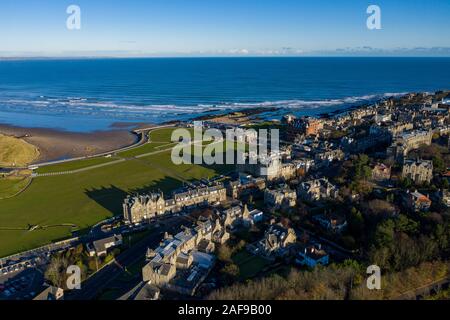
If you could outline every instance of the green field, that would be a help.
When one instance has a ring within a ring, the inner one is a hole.
[[[170,158],[170,150],[161,153],[106,166],[74,174],[34,178],[33,182],[27,190],[12,199],[0,200],[0,256],[4,256],[71,236],[71,228],[55,226],[33,231],[6,231],[1,228],[24,228],[30,225],[48,226],[69,223],[77,225],[77,230],[84,230],[99,221],[108,217],[122,214],[122,202],[128,193],[137,191],[143,192],[157,188],[167,192],[181,185],[183,181],[212,177],[220,173],[229,171],[231,167],[223,166],[208,167],[197,165],[174,165]],[[170,132],[164,132],[165,136],[170,138]]]
[[[74,161],[40,167],[35,171],[40,174],[55,172],[62,172],[75,170],[84,168],[97,165],[106,163],[114,161],[119,159],[116,157],[112,157],[108,158],[104,157],[95,157],[97,158],[86,159]]]
[[[232,258],[233,262],[239,267],[239,278],[242,280],[249,279],[255,276],[267,266],[272,263],[271,262],[261,257],[253,255],[245,250],[242,250],[234,255]]]
[[[0,178],[0,200],[3,199],[14,196],[16,194],[26,187],[29,182],[30,178],[26,177],[7,177],[3,178]]]

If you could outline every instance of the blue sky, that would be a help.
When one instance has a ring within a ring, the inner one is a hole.
[[[336,0],[176,0],[39,0],[0,0],[0,56],[42,55],[61,56],[88,55],[135,56],[164,56],[317,55],[441,55],[450,56],[450,0],[390,0],[386,1]],[[381,7],[382,30],[368,30],[366,26],[367,8],[371,3]],[[81,29],[71,31],[66,28],[67,6],[75,4],[81,8]]]

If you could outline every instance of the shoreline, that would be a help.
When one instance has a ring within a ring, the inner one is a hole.
[[[188,120],[177,120],[165,121],[159,124],[144,122],[129,122],[125,121],[112,123],[108,130],[99,130],[87,132],[81,132],[67,131],[63,129],[57,129],[41,127],[23,127],[10,124],[0,123],[0,134],[12,136],[22,139],[38,148],[40,154],[39,158],[32,162],[30,165],[40,163],[63,160],[74,158],[88,157],[132,146],[140,141],[140,137],[134,130],[147,129],[163,125],[174,125],[185,122],[192,121],[205,121],[237,125],[242,124],[247,121],[266,121],[266,117],[272,113],[277,113],[283,111],[290,113],[282,107],[275,107],[265,108],[258,106],[253,108],[235,109],[229,110],[215,114],[210,114],[210,111],[204,112],[194,115]],[[369,105],[378,103],[394,96],[390,97],[387,96],[373,101],[355,105],[340,106],[333,110],[328,110],[321,113],[312,114],[311,116],[319,118],[332,118]],[[396,98],[409,94],[406,93]]]

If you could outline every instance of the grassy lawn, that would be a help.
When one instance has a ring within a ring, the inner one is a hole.
[[[138,191],[143,192],[158,188],[168,193],[172,189],[181,185],[183,181],[211,177],[219,173],[221,169],[228,170],[227,166],[218,166],[211,168],[198,165],[174,165],[170,158],[170,151],[158,154],[115,164],[76,174],[36,178],[27,190],[14,198],[1,200],[0,205],[0,227],[25,227],[29,225],[49,225],[65,223],[76,224],[79,229],[85,229],[103,219],[116,215],[122,215],[122,203],[128,192]],[[4,256],[51,242],[72,235],[69,227],[54,227],[43,230],[30,231],[0,231],[0,256]]]
[[[37,169],[36,172],[41,174],[45,173],[58,172],[70,171],[89,167],[114,161],[120,158],[127,158],[167,148],[174,144],[170,141],[173,128],[164,128],[162,129],[158,129],[150,133],[151,140],[156,142],[148,143],[136,148],[118,153],[118,157],[112,157],[108,158],[104,157],[99,157],[79,160],[42,167]]]
[[[244,250],[242,250],[234,255],[232,258],[233,262],[238,266],[240,271],[239,276],[240,280],[243,280],[251,278],[255,276],[265,267],[271,263],[271,262],[264,259],[258,256],[253,255]]]
[[[172,128],[161,128],[150,132],[150,142],[143,145],[139,147],[133,149],[118,153],[119,156],[124,157],[131,157],[156,151],[163,149],[167,149],[176,144],[171,141],[172,132],[176,129]],[[190,132],[194,132],[192,130],[188,129]]]
[[[219,174],[230,172],[234,166],[220,165],[207,166],[186,164],[174,165],[171,160],[171,150],[160,153],[109,165],[80,173],[45,177],[36,177],[31,185],[21,194],[13,198],[0,200],[0,227],[9,228],[26,228],[30,225],[56,225],[44,230],[24,231],[10,231],[0,230],[0,257],[29,249],[71,236],[73,230],[69,227],[57,225],[71,223],[77,226],[77,230],[83,231],[99,221],[114,215],[121,215],[123,199],[131,192],[147,192],[151,190],[160,189],[168,194],[175,188],[181,186],[183,182],[205,178],[210,178]],[[73,170],[116,160],[112,158],[95,158],[51,166],[44,168],[50,172]],[[151,133],[153,141],[159,141],[148,144],[167,144],[173,128],[156,130]],[[0,194],[13,187],[10,182],[0,183]],[[148,152],[147,145],[138,148],[141,154]]]
[[[6,198],[10,197],[14,195],[24,188],[25,188],[28,183],[30,178],[26,177],[8,177],[6,178],[0,178],[0,200]]]
[[[48,166],[41,167],[36,170],[37,173],[41,174],[45,173],[58,172],[70,171],[84,168],[97,165],[114,161],[118,159],[117,157],[112,157],[108,158],[104,157],[98,157],[96,158],[86,159],[57,164]]]
[[[163,142],[151,142],[143,145],[139,147],[129,150],[118,153],[117,155],[121,157],[126,158],[134,157],[138,155],[144,154],[156,151],[163,149],[168,149],[172,144],[167,143]]]
[[[0,133],[0,166],[24,166],[38,158],[39,152],[37,148],[23,140],[13,137],[2,135]]]

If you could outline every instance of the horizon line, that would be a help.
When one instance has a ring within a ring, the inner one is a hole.
[[[52,60],[75,59],[180,59],[186,59],[193,58],[191,59],[206,58],[228,58],[232,59],[237,58],[450,58],[450,55],[372,55],[244,55],[226,55],[204,55],[206,56],[198,55],[163,55],[159,56],[153,55],[134,56],[132,55],[128,56],[108,55],[99,56],[95,55],[79,55],[81,56],[74,55],[60,56],[47,55],[43,56],[0,56],[0,60]]]

